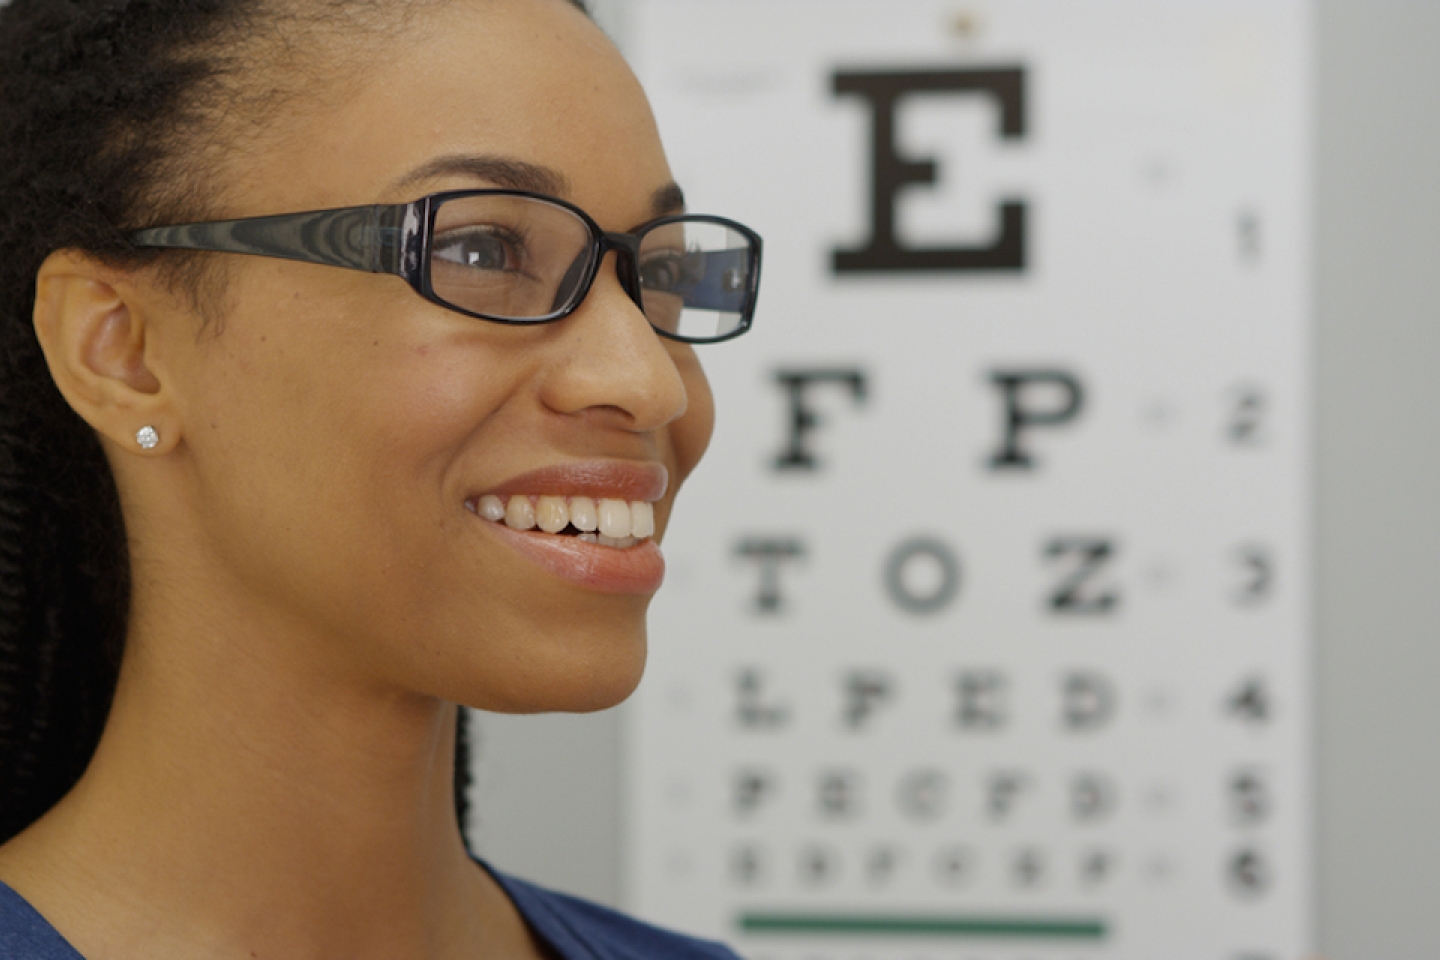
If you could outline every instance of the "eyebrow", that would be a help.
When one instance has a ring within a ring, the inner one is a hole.
[[[685,210],[686,204],[683,191],[678,184],[671,182],[653,192],[651,199],[652,216],[659,217],[674,213],[680,213]]]
[[[570,183],[564,175],[550,167],[509,158],[492,156],[449,155],[432,159],[404,176],[391,186],[396,193],[421,182],[451,176],[466,176],[491,182],[502,188],[521,190],[565,199],[570,193]],[[653,191],[650,198],[651,216],[658,217],[685,211],[684,191],[673,181]]]
[[[403,177],[392,186],[397,191],[422,181],[451,176],[468,176],[489,181],[503,188],[522,190],[560,197],[569,193],[569,181],[557,171],[545,166],[502,157],[461,155],[450,155],[432,159]]]

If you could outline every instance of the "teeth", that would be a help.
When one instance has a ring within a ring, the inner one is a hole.
[[[631,536],[631,516],[628,502],[621,500],[602,499],[599,503],[599,531],[602,536],[618,539]]]
[[[596,506],[593,499],[586,497],[575,497],[570,500],[569,510],[570,514],[570,523],[580,531],[588,533],[596,531],[598,527],[598,519]]]
[[[651,503],[640,501],[630,502],[631,526],[630,536],[641,539],[650,537],[655,533],[653,506]]]
[[[510,498],[506,507],[504,523],[511,528],[519,530],[529,530],[535,527],[535,509],[528,497],[516,495]]]
[[[564,529],[570,522],[570,512],[563,497],[541,496],[538,500],[535,511],[536,523],[542,531],[549,533],[557,533]]]
[[[631,547],[654,535],[655,529],[653,504],[646,502],[615,499],[569,498],[553,495],[538,496],[514,495],[504,499],[495,495],[484,495],[468,507],[486,520],[501,522],[512,529],[527,531],[538,528],[545,533],[558,534],[569,528],[580,531],[576,536],[584,542],[622,549]]]

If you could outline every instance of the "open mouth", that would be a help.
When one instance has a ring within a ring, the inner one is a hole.
[[[550,495],[513,495],[504,499],[495,495],[486,495],[465,502],[465,507],[482,518],[518,531],[538,531],[550,535],[574,537],[584,542],[617,549],[627,549],[638,545],[654,535],[654,511],[651,502],[585,497],[566,497]]]

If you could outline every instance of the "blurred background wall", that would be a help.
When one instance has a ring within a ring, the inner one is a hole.
[[[1316,158],[1317,438],[1317,770],[1317,943],[1332,960],[1440,958],[1440,696],[1440,503],[1440,173],[1440,4],[1429,0],[1318,0]],[[480,717],[476,836],[479,851],[504,868],[606,902],[620,902],[621,717],[614,711],[587,717]],[[600,17],[624,43],[623,7],[597,2]]]
[[[1440,4],[1418,0],[1320,0],[1317,200],[1318,388],[1318,662],[1319,944],[1335,959],[1440,957],[1440,710],[1440,589],[1440,377],[1440,59]]]

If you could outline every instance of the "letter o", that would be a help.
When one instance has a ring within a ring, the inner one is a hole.
[[[928,615],[936,613],[950,605],[958,593],[960,584],[960,563],[954,553],[941,541],[926,537],[916,537],[902,542],[890,555],[885,564],[884,583],[891,600],[901,609],[911,614]],[[913,563],[929,559],[939,573],[935,584],[918,589],[908,581],[908,577]]]

